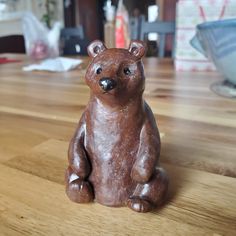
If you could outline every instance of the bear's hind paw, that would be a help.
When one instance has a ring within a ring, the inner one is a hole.
[[[94,197],[94,195],[92,187],[90,183],[86,181],[82,181],[78,179],[77,179],[73,181],[66,186],[66,193],[70,200],[77,203],[87,203],[93,201]]]
[[[131,209],[137,212],[144,213],[148,212],[154,209],[153,205],[147,200],[143,199],[139,197],[132,197],[130,198],[129,198],[127,202],[127,206]]]

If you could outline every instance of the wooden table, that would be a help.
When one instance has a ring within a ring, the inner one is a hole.
[[[64,173],[67,163],[67,153],[68,143],[74,131],[79,118],[88,100],[89,90],[83,81],[84,69],[88,59],[84,57],[84,64],[80,69],[65,73],[31,72],[22,72],[22,65],[26,64],[25,57],[17,56],[23,59],[22,63],[0,65],[0,235],[182,235],[236,235],[236,101],[216,96],[208,87],[211,83],[222,78],[216,72],[206,73],[176,73],[171,62],[167,60],[159,61],[153,58],[144,60],[147,80],[146,84],[145,97],[156,116],[162,136],[162,143],[161,162],[170,175],[170,189],[167,204],[162,208],[152,213],[140,214],[133,212],[127,208],[110,208],[95,204],[80,205],[70,202],[65,195],[63,181]]]

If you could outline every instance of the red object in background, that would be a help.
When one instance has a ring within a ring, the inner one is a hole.
[[[125,33],[124,24],[125,24],[124,19],[122,15],[117,15],[116,18],[116,30],[115,34],[116,38],[116,47],[119,48],[125,48],[126,46],[125,35],[124,31]]]
[[[119,0],[118,4],[118,8],[116,14],[116,19],[115,34],[116,40],[115,38],[116,48],[124,48],[128,47],[130,39],[129,41],[129,37],[128,26],[129,17],[128,12],[124,4],[123,5],[123,0]]]
[[[20,62],[23,60],[13,59],[9,59],[5,57],[0,57],[0,64],[13,63]]]

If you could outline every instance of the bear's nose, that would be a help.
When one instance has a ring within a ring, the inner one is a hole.
[[[99,80],[99,84],[104,91],[107,92],[115,88],[116,86],[116,81],[110,78],[106,77],[103,78]]]

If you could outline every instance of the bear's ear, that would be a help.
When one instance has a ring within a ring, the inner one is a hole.
[[[144,55],[146,51],[146,46],[144,42],[142,41],[134,40],[133,39],[130,43],[128,51],[134,56],[138,59],[141,59]]]
[[[103,44],[104,43],[98,40],[96,40],[94,41],[88,46],[87,50],[90,57],[95,57],[99,54],[107,49],[105,45]]]

